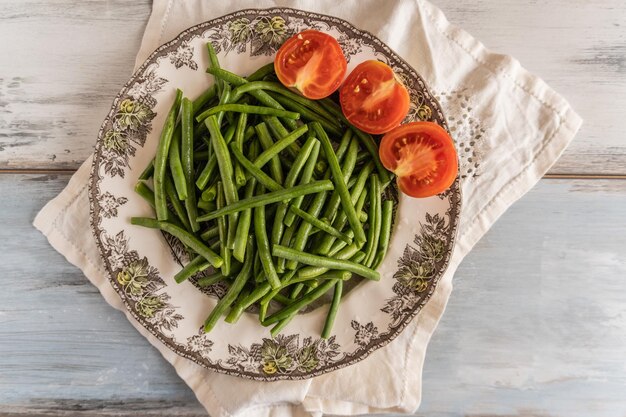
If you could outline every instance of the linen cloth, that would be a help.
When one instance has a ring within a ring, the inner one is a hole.
[[[439,9],[424,0],[379,1],[375,0],[257,0],[213,1],[155,0],[136,62],[136,68],[160,45],[172,39],[187,27],[242,9],[255,8],[290,7],[339,17],[378,37],[403,58],[421,75],[440,102],[459,152],[463,199],[459,232],[450,265],[429,302],[398,338],[355,365],[306,381],[257,382],[215,373],[175,354],[149,333],[126,312],[127,318],[161,353],[193,391],[211,416],[259,416],[263,417],[341,415],[376,413],[408,413],[418,409],[421,397],[421,374],[428,342],[444,310],[452,289],[452,278],[459,263],[502,213],[533,186],[558,158],[575,135],[582,121],[565,100],[511,57],[493,53],[463,30],[450,24]],[[87,188],[91,165],[90,157],[74,175],[63,192],[44,207],[33,223],[48,239],[53,247],[82,270],[113,308],[125,311],[122,302],[110,285],[90,228]]]

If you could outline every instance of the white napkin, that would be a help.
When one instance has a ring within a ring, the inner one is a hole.
[[[300,1],[261,0],[213,1],[155,0],[136,63],[136,68],[160,45],[172,39],[189,26],[241,9],[285,6],[336,16],[376,35],[418,71],[438,98],[448,120],[461,160],[463,203],[459,234],[450,265],[431,299],[422,311],[397,339],[358,364],[306,381],[256,382],[214,373],[176,355],[145,330],[127,313],[127,318],[162,354],[194,392],[211,416],[320,416],[324,414],[348,415],[393,412],[412,412],[419,406],[421,393],[421,374],[427,344],[443,312],[452,288],[452,277],[460,261],[506,209],[533,186],[558,158],[578,130],[582,121],[565,100],[548,87],[543,81],[527,72],[511,57],[492,53],[463,30],[449,24],[440,10],[423,0],[373,1],[306,0]],[[33,223],[45,234],[54,248],[81,269],[114,308],[125,311],[120,299],[111,287],[90,230],[87,185],[91,164],[90,157],[72,178],[64,191],[44,207]]]

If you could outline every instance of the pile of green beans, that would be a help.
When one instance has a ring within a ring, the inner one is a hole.
[[[277,83],[272,63],[244,78],[221,68],[212,46],[208,43],[209,67],[206,71],[214,76],[214,84],[193,101],[178,90],[163,127],[155,158],[141,174],[135,190],[155,211],[155,218],[133,217],[131,224],[158,229],[179,239],[190,255],[190,261],[173,277],[178,284],[192,277],[200,288],[222,282],[229,289],[207,317],[203,330],[210,331],[224,315],[227,322],[234,324],[251,305],[258,305],[260,324],[271,327],[272,336],[278,334],[298,312],[327,293],[332,294],[328,315],[321,331],[324,338],[329,337],[341,301],[344,281],[354,278],[380,280],[377,268],[384,259],[390,239],[394,204],[383,192],[392,179],[380,163],[377,146],[372,137],[348,124],[332,100],[313,101],[303,97]]]

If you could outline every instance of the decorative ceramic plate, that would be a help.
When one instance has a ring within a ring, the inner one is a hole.
[[[403,80],[410,91],[411,107],[408,120],[431,120],[447,128],[443,112],[418,73],[378,39],[340,19],[292,9],[278,8],[261,10],[244,10],[197,25],[183,32],[175,39],[157,49],[132,77],[117,96],[98,136],[89,190],[92,227],[112,285],[136,320],[167,346],[178,354],[214,371],[259,380],[306,379],[356,363],[394,339],[427,302],[448,264],[454,242],[460,209],[460,193],[458,179],[446,193],[427,199],[416,199],[400,196],[389,252],[379,269],[381,282],[364,280],[343,297],[331,338],[324,340],[319,337],[328,308],[323,305],[299,315],[274,339],[268,329],[259,325],[257,315],[247,313],[233,326],[221,321],[209,335],[200,330],[205,318],[225,290],[218,284],[203,292],[191,280],[177,285],[172,278],[180,269],[180,259],[184,254],[158,231],[130,225],[130,216],[153,216],[152,209],[132,190],[141,172],[154,156],[161,128],[178,87],[190,95],[202,93],[213,81],[205,72],[208,61],[205,44],[212,41],[223,68],[245,75],[271,61],[278,47],[290,36],[307,28],[314,28],[333,35],[340,43],[348,61],[348,72],[362,60],[375,59],[388,63]]]

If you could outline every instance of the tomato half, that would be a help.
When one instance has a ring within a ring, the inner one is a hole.
[[[320,99],[328,96],[339,88],[347,70],[347,62],[340,46],[336,39],[329,35],[315,30],[305,30],[288,39],[278,50],[274,63],[276,73],[281,83],[286,86],[296,88],[306,97],[312,99]]]
[[[414,122],[402,125],[388,133],[382,138],[379,149],[379,154],[383,165],[388,169],[396,174],[399,187],[402,192],[412,197],[429,197],[441,193],[450,187],[456,178],[458,170],[457,156],[453,140],[444,129],[435,123],[429,122]]]
[[[399,81],[390,67],[381,61],[369,60],[358,65],[349,75],[340,90],[340,101],[343,113],[350,122],[360,129],[372,134],[380,134],[385,133],[398,126],[408,113],[410,100],[408,92],[404,85]]]

